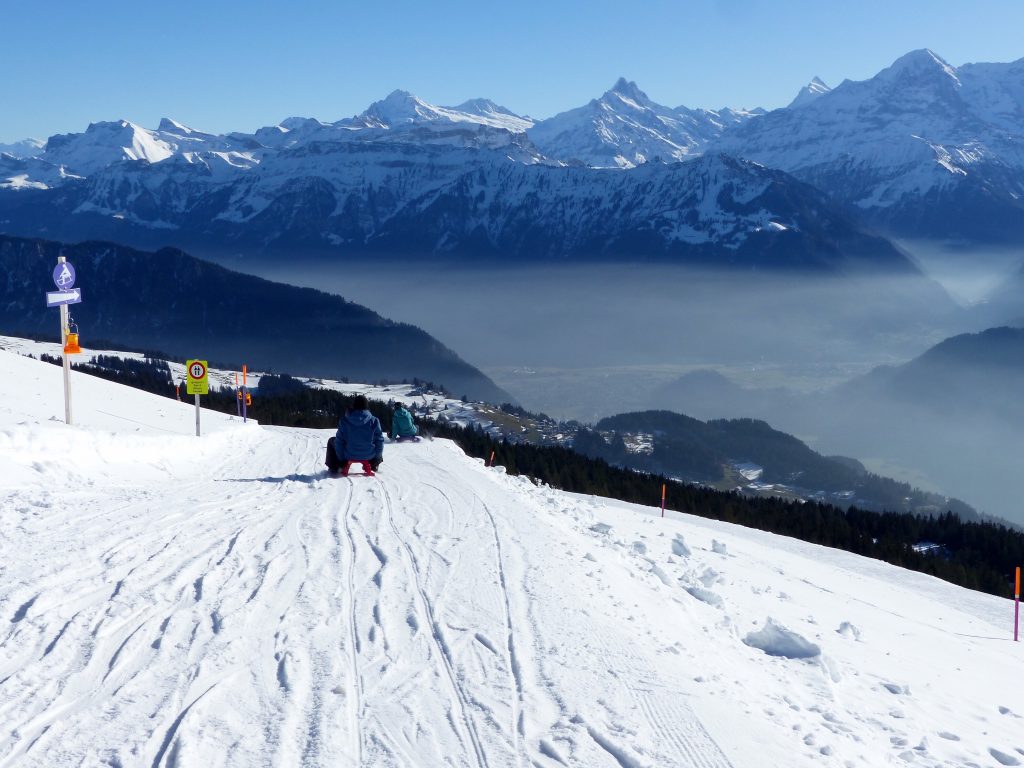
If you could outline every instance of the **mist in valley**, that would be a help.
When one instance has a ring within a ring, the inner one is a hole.
[[[604,264],[479,268],[458,264],[383,262],[352,264],[292,261],[245,268],[267,278],[337,293],[389,317],[422,327],[486,373],[528,409],[588,423],[608,415],[642,409],[668,409],[701,419],[755,417],[794,434],[824,455],[850,455],[865,462],[869,469],[965,500],[982,511],[1024,523],[1024,514],[1017,512],[1012,467],[1019,452],[1020,421],[1009,421],[974,403],[916,403],[877,385],[870,373],[880,366],[899,367],[948,337],[1010,321],[1013,311],[986,303],[1020,268],[1019,256],[1007,250],[967,254],[933,244],[901,243],[927,276],[875,277],[752,272],[716,272],[652,264]],[[344,355],[342,339],[330,354]],[[1004,386],[997,372],[990,387]]]

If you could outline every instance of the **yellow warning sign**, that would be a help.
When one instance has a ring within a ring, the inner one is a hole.
[[[207,361],[203,360],[190,360],[186,362],[187,380],[187,394],[192,395],[208,395],[208,376]]]

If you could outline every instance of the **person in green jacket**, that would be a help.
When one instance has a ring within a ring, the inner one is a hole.
[[[418,430],[414,423],[412,415],[404,406],[401,402],[394,403],[394,411],[392,420],[391,437],[392,440],[409,440],[413,439],[417,436]]]

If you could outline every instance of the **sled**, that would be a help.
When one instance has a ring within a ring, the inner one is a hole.
[[[376,474],[373,469],[369,460],[351,460],[345,462],[344,466],[339,470],[335,472],[329,472],[330,476],[344,477],[361,475],[369,477],[373,477]],[[363,472],[350,475],[350,470],[353,465],[361,465]]]

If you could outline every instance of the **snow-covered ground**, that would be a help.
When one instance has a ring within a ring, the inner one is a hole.
[[[76,427],[64,426],[59,369],[0,350],[0,766],[610,766],[992,766],[1024,764],[1024,647],[1011,640],[1012,604],[864,558],[734,526],[603,499],[556,492],[469,459],[447,440],[387,446],[379,477],[330,479],[320,469],[328,431],[264,427],[215,413],[203,413],[204,437],[194,437],[194,407],[73,373]]]
[[[436,393],[429,393],[414,385],[400,384],[388,386],[297,376],[298,380],[310,386],[337,391],[350,396],[360,394],[379,401],[399,401],[409,406],[416,406],[417,414],[432,419],[440,418],[462,426],[473,424],[498,437],[511,430],[504,430],[493,421],[494,407],[482,403],[466,402]],[[0,349],[37,358],[46,355],[59,358],[62,354],[62,345],[57,342],[36,341],[19,337],[0,335]],[[265,373],[260,371],[250,371],[243,377],[243,372],[209,367],[208,372],[210,389],[231,388],[245,381],[249,389],[255,391]],[[132,352],[82,347],[82,353],[72,358],[72,364],[94,363],[97,357],[109,356],[126,359],[145,360],[147,355]],[[182,398],[192,400],[185,393],[186,370],[184,364],[172,361],[166,361],[175,382],[181,382],[179,393]],[[258,406],[252,413],[258,418]]]

